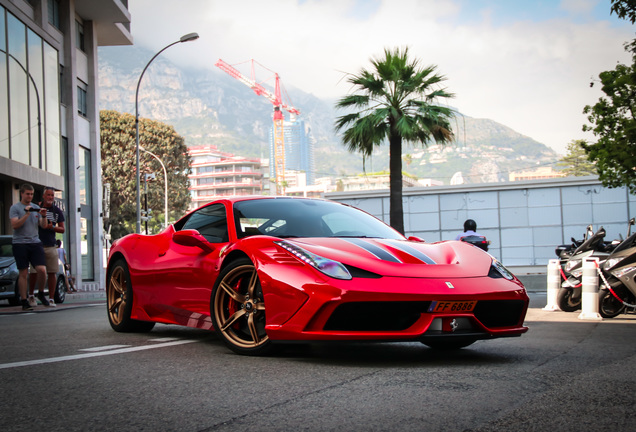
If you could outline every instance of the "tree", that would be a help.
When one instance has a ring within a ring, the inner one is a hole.
[[[404,234],[402,192],[402,141],[415,144],[420,143],[425,146],[432,140],[440,144],[448,143],[454,138],[450,126],[454,113],[453,109],[432,104],[440,98],[450,98],[454,96],[438,85],[447,78],[435,74],[436,66],[420,68],[418,60],[409,59],[407,47],[402,50],[398,48],[393,50],[385,49],[383,58],[371,59],[373,70],[362,69],[357,75],[350,75],[347,81],[354,86],[353,92],[339,100],[336,105],[339,109],[360,110],[336,118],[336,131],[344,130],[342,140],[350,152],[360,152],[365,159],[370,156],[374,149],[389,140],[390,198],[390,226]]]
[[[585,106],[583,113],[588,115],[587,119],[592,125],[583,125],[583,131],[592,131],[599,140],[594,144],[583,144],[584,148],[588,154],[590,160],[595,161],[600,181],[607,187],[628,187],[631,193],[636,193],[636,120],[635,116],[636,106],[636,40],[625,45],[625,49],[632,54],[632,65],[618,64],[614,70],[601,72],[599,77],[604,95],[594,106]],[[622,18],[626,18],[633,23],[636,18],[636,0],[613,0],[612,11]]]
[[[583,146],[586,144],[585,140],[572,140],[567,147],[567,154],[559,160],[558,166],[565,167],[562,172],[568,176],[582,176],[595,175],[597,174],[596,167],[588,158],[587,154]]]
[[[633,25],[636,21],[636,0],[611,0],[612,5],[611,8],[611,12],[616,14],[620,18],[629,20]]]
[[[114,240],[136,230],[136,154],[135,117],[129,114],[124,114],[114,111],[100,111],[100,129],[102,164],[102,181],[111,185],[110,213],[111,235]],[[165,165],[168,176],[168,211],[170,220],[178,218],[185,212],[190,202],[189,186],[190,158],[183,138],[176,133],[173,127],[159,122],[140,118],[139,130],[140,138],[140,146],[158,156]],[[141,194],[144,192],[144,174],[156,172],[156,180],[148,183],[148,206],[152,210],[152,218],[149,222],[149,231],[156,232],[163,221],[164,197],[164,177],[162,168],[156,159],[140,150]]]

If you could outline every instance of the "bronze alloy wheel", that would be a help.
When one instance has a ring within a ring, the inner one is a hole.
[[[242,259],[233,263],[221,272],[212,294],[212,304],[214,320],[214,326],[217,333],[233,351],[241,354],[260,355],[269,352],[271,343],[265,331],[265,305],[263,299],[263,294],[255,267],[248,259]]]
[[[124,313],[127,303],[127,297],[126,293],[128,284],[127,276],[123,266],[116,266],[112,272],[109,280],[107,298],[108,312],[111,323],[116,326],[122,324],[124,317]]]
[[[136,320],[131,318],[133,293],[130,275],[128,267],[124,260],[120,259],[109,266],[107,281],[107,308],[109,321],[111,326],[115,331],[122,332],[148,332],[155,326],[154,322]]]

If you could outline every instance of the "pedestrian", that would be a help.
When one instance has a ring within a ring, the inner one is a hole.
[[[30,303],[27,299],[27,276],[29,263],[34,267],[36,278],[36,283],[39,292],[43,293],[46,276],[45,256],[42,244],[38,234],[38,226],[44,228],[49,224],[46,218],[46,210],[31,202],[34,195],[34,187],[29,184],[23,184],[20,188],[20,201],[10,207],[9,215],[13,233],[12,244],[13,252],[18,270],[18,286],[23,310],[32,310],[35,302]]]
[[[43,200],[40,204],[42,208],[46,210],[46,226],[40,225],[38,228],[38,234],[43,246],[46,263],[47,280],[49,297],[47,299],[43,291],[39,291],[37,297],[44,306],[56,307],[54,299],[57,279],[57,273],[59,270],[59,257],[56,244],[56,233],[62,234],[65,232],[64,215],[61,209],[55,205],[55,189],[51,187],[44,187]],[[33,295],[35,286],[35,282],[30,282],[30,299]]]
[[[61,239],[56,241],[57,250],[60,262],[61,262],[64,269],[64,273],[65,283],[67,288],[67,292],[69,293],[78,292],[74,285],[74,279],[72,276],[70,269],[70,263],[68,262],[66,254],[62,244]]]

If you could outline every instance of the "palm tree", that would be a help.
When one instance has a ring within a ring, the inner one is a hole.
[[[360,152],[365,159],[371,155],[375,147],[379,146],[388,139],[390,160],[390,226],[404,234],[402,194],[402,142],[420,143],[425,146],[432,140],[439,144],[446,144],[454,138],[449,124],[456,114],[452,109],[432,104],[439,98],[450,98],[454,96],[438,85],[447,78],[434,73],[437,66],[419,67],[419,60],[409,60],[407,47],[402,50],[397,48],[392,51],[388,49],[384,49],[384,58],[371,60],[374,70],[362,69],[359,74],[350,76],[347,81],[354,85],[353,92],[339,100],[336,105],[339,108],[359,111],[338,117],[335,125],[337,132],[346,128],[343,133],[343,141],[350,152]]]

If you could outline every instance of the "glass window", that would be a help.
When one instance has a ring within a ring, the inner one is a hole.
[[[3,50],[0,53],[0,156],[7,158],[10,158],[9,147],[9,138],[8,95],[7,70],[7,52],[5,32],[6,31],[5,16],[5,9],[0,6],[0,50]]]
[[[40,168],[44,168],[41,156],[43,151],[43,125],[44,119],[43,112],[42,99],[44,95],[42,91],[44,87],[43,82],[43,62],[42,39],[29,29],[27,32],[28,48],[28,67],[30,76],[30,80],[28,88],[29,100],[30,149],[31,166]]]
[[[9,66],[10,126],[10,153],[13,160],[26,164],[30,164],[29,137],[28,94],[27,90],[28,78],[27,72],[26,35],[26,26],[12,15],[7,15]]]
[[[48,0],[48,22],[52,25],[59,29],[60,29],[60,14],[59,16],[60,8],[60,0]]]
[[[78,113],[86,118],[87,114],[87,93],[85,89],[81,86],[78,86],[77,91],[77,95]]]
[[[81,205],[91,206],[91,193],[90,150],[80,146],[79,163],[78,171],[80,202]]]
[[[76,48],[81,50],[81,51],[85,52],[85,45],[84,28],[83,24],[78,21],[75,22],[76,26],[76,30],[75,34],[76,38]]]
[[[225,208],[224,204],[214,204],[203,208],[193,213],[184,224],[182,229],[192,229],[196,230],[211,243],[219,243],[228,241],[228,237],[227,220]]]
[[[60,82],[58,52],[49,43],[43,42],[44,54],[44,77],[45,83],[44,88],[45,138],[46,170],[57,175],[62,175],[61,166],[60,123],[60,92],[59,94]]]
[[[82,278],[86,280],[92,280],[94,276],[93,267],[93,248],[92,215],[91,162],[91,151],[81,146],[79,148],[79,166],[78,170],[79,180],[80,206],[81,213],[80,216],[80,242],[82,269]]]

